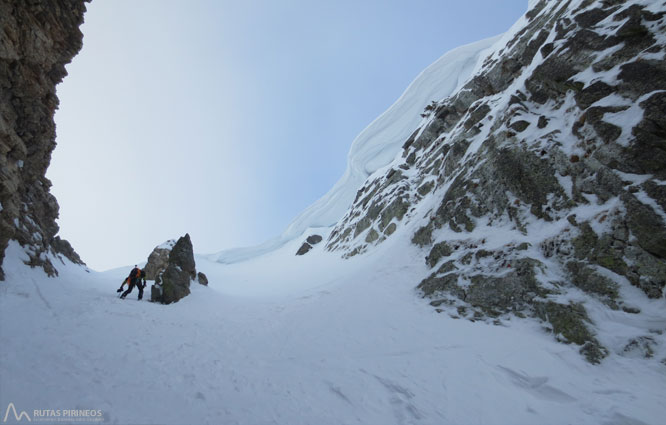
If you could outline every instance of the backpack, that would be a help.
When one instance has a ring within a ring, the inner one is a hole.
[[[132,278],[132,279],[137,277],[140,276],[141,270],[138,268],[134,268],[130,273],[129,277]]]

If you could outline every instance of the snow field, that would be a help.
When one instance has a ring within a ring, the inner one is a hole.
[[[421,253],[396,249],[408,235],[404,232],[374,252],[344,261],[318,247],[303,257],[293,256],[298,244],[294,240],[278,251],[243,263],[224,265],[197,257],[197,268],[209,275],[209,287],[192,283],[192,294],[177,303],[166,306],[136,300],[136,291],[124,301],[116,298],[119,272],[94,273],[69,263],[55,280],[20,264],[21,248],[12,243],[5,261],[8,278],[0,297],[0,337],[4,344],[0,357],[0,407],[12,402],[20,409],[101,409],[109,423],[337,424],[342,423],[423,424],[660,423],[665,416],[666,368],[657,361],[612,355],[599,366],[591,366],[578,353],[578,347],[559,344],[532,320],[502,319],[502,326],[451,319],[446,313],[438,314],[414,290],[413,283],[427,274]],[[635,329],[634,316],[619,313],[605,327],[604,343],[621,327]],[[665,329],[666,325],[657,313],[664,305],[654,301],[651,327]]]

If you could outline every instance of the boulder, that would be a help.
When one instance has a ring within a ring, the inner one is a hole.
[[[315,245],[319,243],[323,240],[322,236],[315,234],[309,236],[299,249],[296,254],[297,256],[303,255],[310,251],[313,247],[313,245]]]
[[[176,241],[172,239],[154,248],[148,258],[148,260],[144,268],[147,280],[155,280],[158,275],[164,271],[167,267],[170,253]]]
[[[207,277],[204,273],[200,272],[197,275],[197,279],[199,283],[200,284],[206,286],[208,285],[208,281]]]
[[[305,254],[311,250],[313,246],[306,242],[304,243],[303,243],[297,252],[296,255],[300,256]]]
[[[166,304],[176,302],[190,294],[190,282],[197,276],[192,244],[188,233],[176,242],[170,252],[167,265],[163,272],[159,273],[156,277],[156,282],[151,288],[151,301]]]
[[[191,278],[189,273],[179,268],[179,266],[173,264],[169,264],[164,272],[160,276],[161,283],[153,285],[151,288],[151,301],[155,301],[164,304],[169,304],[178,301],[191,293],[189,289]],[[157,298],[153,298],[153,295],[157,295]]]
[[[321,242],[323,238],[319,235],[315,234],[310,236],[306,239],[306,242],[312,245],[313,245],[317,244]]]

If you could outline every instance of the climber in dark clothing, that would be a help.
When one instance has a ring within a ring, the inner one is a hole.
[[[138,300],[141,300],[143,295],[143,290],[146,285],[145,278],[145,271],[141,270],[136,265],[131,271],[126,281],[129,281],[129,285],[127,290],[119,297],[123,299],[131,292],[136,285],[139,291]]]

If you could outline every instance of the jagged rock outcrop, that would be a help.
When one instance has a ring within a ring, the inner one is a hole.
[[[177,241],[170,250],[168,261],[166,268],[156,276],[155,283],[151,288],[151,301],[165,304],[169,304],[177,301],[190,294],[190,284],[197,276],[196,268],[191,240],[188,233]],[[207,280],[203,273],[199,273],[205,280],[207,285]],[[201,276],[198,281],[201,283]]]
[[[594,336],[594,326],[584,306],[573,294],[582,291],[591,300],[634,314],[641,314],[621,299],[619,287],[632,284],[651,298],[662,297],[666,283],[666,6],[663,2],[574,0],[564,2],[539,1],[526,15],[525,25],[486,58],[481,68],[462,89],[447,99],[436,99],[425,111],[423,125],[404,143],[402,155],[385,173],[372,176],[358,192],[355,202],[330,235],[326,249],[340,251],[346,257],[356,255],[389,238],[400,229],[411,234],[412,243],[423,249],[432,274],[417,286],[424,296],[432,298],[432,305],[457,317],[494,318],[509,314],[543,319],[561,341],[581,345],[581,352],[594,364],[608,353]]]
[[[82,47],[82,34],[79,28],[82,23],[85,10],[85,0],[51,0],[47,1],[21,1],[0,3],[0,263],[0,280],[5,279],[1,267],[8,241],[14,239],[24,246],[30,258],[29,265],[42,267],[51,277],[58,273],[46,254],[62,254],[74,262],[83,264],[69,244],[56,237],[59,228],[55,222],[58,215],[58,204],[49,191],[51,183],[45,176],[55,144],[54,113],[58,106],[55,87],[66,74],[65,67]]]
[[[171,251],[176,243],[176,240],[172,239],[154,248],[154,249],[149,256],[146,264],[144,268],[147,280],[155,280],[159,274],[163,272],[167,268]]]

